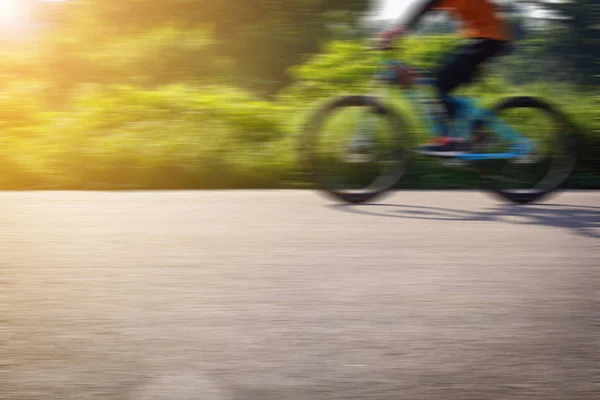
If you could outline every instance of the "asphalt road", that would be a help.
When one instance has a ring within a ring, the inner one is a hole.
[[[0,201],[0,399],[252,400],[545,399],[600,399],[600,193],[563,193],[548,204],[522,207],[506,205],[477,192],[401,192],[373,206],[336,206],[311,191],[219,191],[211,192],[84,193],[70,192],[1,193]]]

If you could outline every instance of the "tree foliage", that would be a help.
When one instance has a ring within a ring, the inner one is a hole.
[[[545,21],[543,31],[546,41],[546,51],[559,57],[573,68],[573,79],[579,83],[596,85],[600,84],[600,3],[596,0],[563,0],[559,1],[541,0],[528,0],[521,2],[535,5],[546,12],[537,17]]]
[[[115,72],[110,79],[131,78],[131,73],[144,73],[146,82],[160,84],[169,79],[177,82],[209,76],[213,78],[226,74],[230,83],[249,86],[258,91],[269,92],[280,88],[290,80],[285,69],[300,62],[306,55],[316,51],[321,43],[327,39],[328,22],[334,12],[343,12],[355,19],[369,7],[369,0],[201,0],[72,0],[71,1],[45,4],[39,16],[52,32],[52,47],[46,46],[50,57],[60,58],[63,69],[68,62],[76,70],[84,70],[82,79],[98,80],[98,69]],[[130,55],[137,71],[119,71],[124,51]],[[115,65],[109,65],[107,58],[118,52]],[[155,65],[139,72],[141,63]]]

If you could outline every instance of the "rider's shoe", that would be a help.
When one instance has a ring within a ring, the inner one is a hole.
[[[425,143],[416,147],[415,150],[417,153],[431,156],[446,157],[457,157],[465,154],[470,151],[470,143],[462,138],[446,137],[436,137]]]

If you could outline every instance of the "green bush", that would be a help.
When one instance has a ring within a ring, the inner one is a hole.
[[[276,147],[286,140],[283,119],[285,112],[281,106],[256,99],[247,93],[231,88],[201,88],[193,89],[177,86],[147,91],[124,87],[105,92],[85,95],[75,100],[69,110],[47,115],[42,124],[30,125],[28,136],[6,139],[3,148],[4,171],[6,187],[19,187],[24,176],[37,176],[36,180],[26,179],[22,186],[46,187],[85,188],[100,184],[109,186],[130,185],[142,188],[161,187],[225,187],[270,186],[282,179],[287,170]]]
[[[279,100],[293,104],[311,103],[341,93],[350,93],[363,92],[369,88],[373,74],[377,69],[382,56],[380,52],[370,48],[364,43],[360,41],[333,41],[326,45],[323,52],[314,56],[304,64],[291,68],[290,73],[296,82],[281,92]],[[406,64],[420,69],[429,70],[436,69],[442,61],[460,42],[454,36],[432,36],[427,38],[413,37],[405,40],[395,52],[395,56]]]
[[[184,188],[258,188],[297,187],[303,185],[297,161],[297,138],[303,124],[314,110],[330,97],[350,93],[365,93],[372,73],[377,65],[377,52],[365,50],[361,43],[350,41],[330,42],[321,53],[290,71],[296,83],[287,88],[273,101],[266,101],[233,87],[180,85],[146,89],[134,86],[79,86],[58,110],[46,101],[44,85],[4,82],[0,95],[0,189]],[[505,97],[515,95],[536,95],[548,100],[566,112],[582,133],[582,152],[579,167],[568,185],[579,188],[600,188],[600,119],[597,112],[600,107],[600,96],[570,86],[535,84],[513,86],[493,67],[480,83],[460,92],[480,99],[485,105],[491,105]],[[474,175],[445,169],[432,159],[418,158],[402,186],[416,188],[475,188],[479,183]],[[397,53],[409,64],[426,69],[435,69],[443,58],[442,53],[451,51],[459,42],[454,37],[411,38]],[[410,122],[416,142],[424,138],[424,130],[402,96],[394,103]]]
[[[578,166],[568,185],[577,188],[600,188],[600,118],[597,111],[600,107],[600,96],[591,91],[561,83],[544,84],[537,81],[526,83],[533,73],[529,70],[524,70],[523,85],[511,84],[520,70],[519,63],[508,72],[507,65],[516,60],[523,61],[524,56],[517,53],[506,57],[488,65],[484,69],[482,78],[475,84],[460,90],[456,94],[477,98],[483,105],[492,106],[509,96],[537,96],[560,108],[577,127],[581,152]],[[365,51],[363,43],[351,42],[330,42],[322,54],[316,55],[305,64],[291,70],[297,82],[282,93],[280,100],[285,103],[314,107],[331,97],[352,93],[369,93],[372,88],[368,79],[374,71],[380,56],[376,51]],[[395,56],[406,64],[428,71],[435,71],[461,42],[452,36],[429,36],[425,37],[413,37],[402,43]],[[412,187],[473,187],[478,184],[465,174],[444,169],[434,159],[417,159],[416,169],[410,175],[416,177],[407,184]],[[425,130],[400,92],[392,102],[411,124],[416,142],[425,139]]]

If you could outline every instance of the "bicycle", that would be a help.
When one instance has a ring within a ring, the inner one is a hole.
[[[391,51],[381,51],[380,67],[373,76],[374,87],[383,89],[386,94],[367,94],[338,97],[319,108],[306,124],[300,142],[300,157],[302,166],[318,189],[338,200],[356,204],[371,201],[392,190],[399,182],[409,168],[413,151],[408,121],[391,103],[388,88],[404,89],[409,104],[424,123],[430,135],[439,135],[443,120],[442,105],[437,96],[430,94],[437,82],[425,71],[412,68],[393,57]],[[452,132],[473,144],[469,152],[449,157],[439,157],[447,167],[460,168],[476,173],[482,181],[484,188],[503,198],[519,204],[525,204],[540,200],[559,189],[574,169],[577,158],[574,126],[562,112],[548,102],[535,97],[509,97],[490,109],[481,107],[475,99],[463,96],[447,96],[459,106]],[[335,175],[344,175],[342,183],[334,182]],[[347,131],[353,132],[349,139],[342,136]],[[332,126],[332,137],[324,137]],[[338,118],[341,112],[350,112],[342,118]],[[358,122],[354,129],[351,125],[354,120]],[[398,76],[406,78],[399,82]]]

